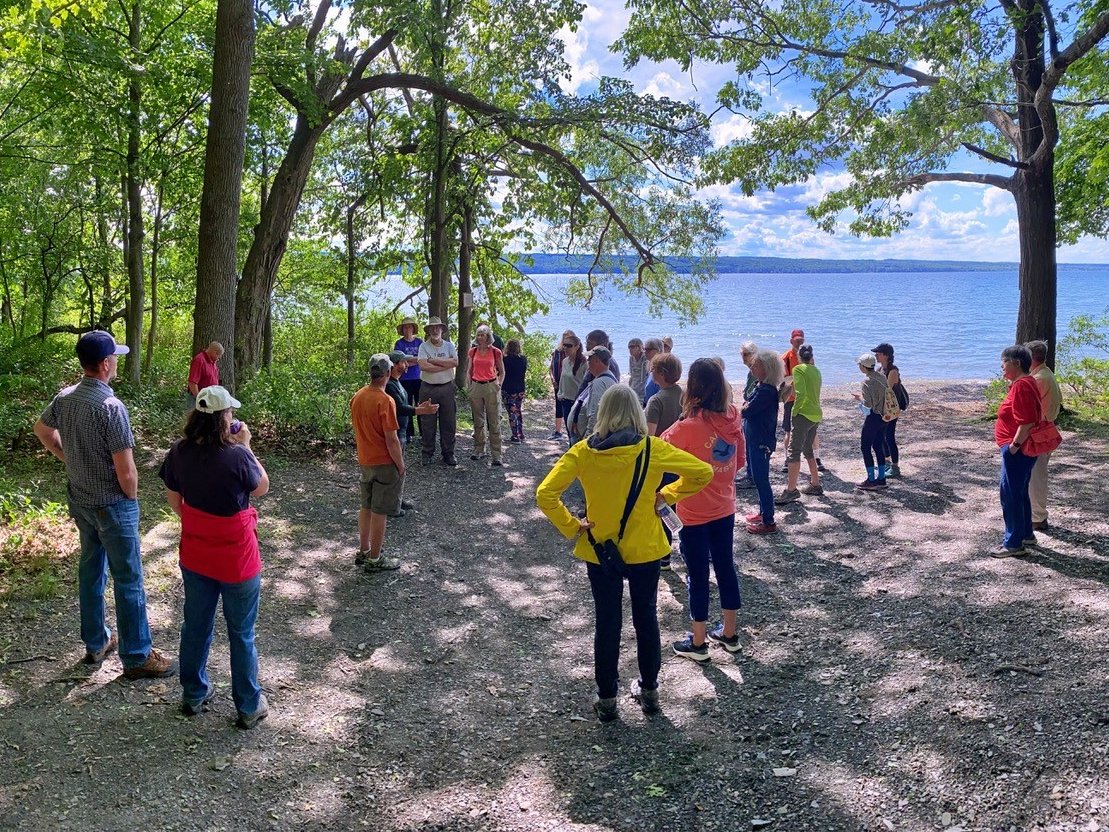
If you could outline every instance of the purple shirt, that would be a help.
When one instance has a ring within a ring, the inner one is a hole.
[[[394,349],[402,352],[416,360],[420,346],[423,342],[420,338],[416,337],[410,341],[400,338],[395,342]],[[409,365],[406,371],[400,378],[400,380],[419,380],[421,377],[420,369],[417,363],[413,360]]]

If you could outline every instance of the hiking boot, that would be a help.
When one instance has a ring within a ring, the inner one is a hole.
[[[757,534],[767,534],[776,533],[778,530],[777,526],[774,522],[769,524],[762,522],[757,523],[748,523],[746,528],[748,533]]]
[[[474,453],[469,456],[471,461],[477,461],[483,459],[486,455],[483,453]]]
[[[236,726],[244,730],[250,730],[267,717],[269,712],[268,701],[264,694],[260,694],[259,699],[259,708],[251,714],[244,714],[240,712],[236,722]]]
[[[513,436],[511,437],[510,438],[510,442],[516,444],[517,444],[523,441],[521,437]]]
[[[174,671],[174,662],[163,656],[155,649],[151,649],[144,663],[134,667],[124,669],[123,674],[126,679],[133,680],[152,678],[162,678],[172,675]]]
[[[403,507],[398,509],[396,512],[388,515],[390,518],[401,518],[405,516],[407,512],[406,512]]]
[[[745,516],[745,519],[748,524],[755,523],[762,523],[762,513],[756,512]]]
[[[672,564],[670,555],[665,555],[660,561],[660,571],[672,571]]]
[[[724,635],[723,623],[708,633],[708,638],[715,642],[731,653],[735,653],[741,650],[740,640],[738,634],[728,637]]]
[[[1022,546],[1026,548],[1034,548],[1038,546],[1037,538],[1034,535],[1027,538],[1022,541]]]
[[[1034,531],[1046,531],[1050,528],[1049,524],[1047,520],[1041,521],[1036,521],[1032,523],[1032,527]]]
[[[637,680],[633,685],[632,698],[639,702],[641,708],[644,714],[649,715],[660,713],[659,700],[659,691],[657,687],[653,689],[647,689],[643,687],[641,681]]]
[[[796,489],[785,489],[774,501],[776,505],[785,505],[792,502],[800,500],[801,492]]]
[[[1028,553],[1023,547],[1011,548],[1001,546],[994,549],[990,552],[991,556],[995,558],[1006,558],[1024,555]]]
[[[867,491],[876,490],[885,486],[885,481],[873,480],[865,480],[855,484],[855,490]],[[878,485],[880,481],[882,485]]]
[[[444,464],[451,467],[454,467],[458,465],[458,461],[454,455],[448,455],[443,458]]]
[[[491,463],[491,467],[503,467],[503,462],[500,460],[492,460]]]
[[[735,482],[736,488],[743,490],[748,490],[753,489],[756,487],[752,479],[745,477],[738,477]]]
[[[199,715],[207,710],[207,707],[214,697],[214,692],[207,695],[203,700],[197,703],[188,702],[183,699],[180,705],[180,712],[186,716],[191,717]]]
[[[902,478],[902,474],[899,465],[895,464],[892,464],[887,467],[887,471],[886,476],[890,478]]]
[[[681,641],[674,642],[672,646],[673,651],[676,655],[688,658],[700,663],[710,661],[710,657],[708,649],[707,642],[700,645],[694,645],[692,639],[692,634],[687,634],[686,638]]]
[[[884,476],[879,478],[874,481],[874,487],[878,489],[883,489],[888,487],[887,480]]]
[[[358,549],[356,553],[354,561],[356,566],[363,566],[369,557],[369,550]]]
[[[559,441],[563,438],[563,434],[559,432],[552,432],[547,438],[548,441]]]
[[[813,496],[824,496],[824,488],[820,485],[814,485],[810,484],[801,488],[800,493],[804,495]]]
[[[604,723],[613,721],[617,719],[617,701],[615,697],[607,698],[602,698],[595,694],[592,705],[595,714],[600,722]]]
[[[400,504],[400,508],[405,511],[410,511],[416,508],[415,504],[407,500],[402,499]]]
[[[90,665],[98,665],[102,663],[106,657],[117,649],[118,645],[118,637],[113,631],[104,647],[97,651],[87,651],[83,659],[84,663]]]
[[[372,573],[396,570],[400,568],[400,559],[381,555],[376,559],[369,557],[368,552],[362,569],[368,573]]]

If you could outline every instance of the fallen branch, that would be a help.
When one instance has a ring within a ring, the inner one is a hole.
[[[43,654],[38,654],[27,657],[18,659],[5,660],[2,664],[5,665],[13,665],[38,661],[47,661],[52,662],[57,661],[56,657]]]

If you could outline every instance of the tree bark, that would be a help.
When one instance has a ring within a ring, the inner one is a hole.
[[[471,332],[473,315],[471,270],[472,264],[472,237],[474,229],[474,212],[472,204],[467,200],[463,207],[460,235],[458,267],[458,366],[456,372],[456,384],[460,389],[464,388],[468,369],[468,350],[471,339]]]
[[[292,139],[272,184],[249,250],[235,298],[234,313],[236,371],[245,382],[260,366],[264,326],[271,303],[278,270],[287,246],[290,231],[313,162],[316,146],[328,123],[319,123],[312,127],[305,115],[298,115]]]
[[[355,330],[355,301],[357,285],[356,274],[356,261],[357,257],[354,222],[355,215],[368,198],[368,194],[363,193],[347,208],[346,217],[346,243],[347,277],[346,289],[344,293],[347,307],[347,339],[346,356],[347,364],[352,365],[354,358]]]
[[[429,299],[429,315],[438,317],[446,323],[448,319],[448,305],[451,285],[450,274],[450,257],[448,233],[447,182],[450,172],[450,162],[447,151],[448,132],[447,103],[441,96],[435,96],[433,103],[435,118],[434,130],[435,142],[435,158],[432,173],[432,184],[427,215],[430,248],[429,255],[430,282]]]
[[[141,382],[143,320],[145,303],[144,254],[143,250],[145,233],[142,198],[142,173],[140,168],[141,120],[143,90],[137,73],[132,70],[128,83],[129,110],[127,119],[128,131],[125,175],[128,221],[127,267],[129,290],[125,325],[126,341],[130,351],[125,360],[123,374],[132,385],[139,386]],[[141,54],[142,46],[141,40],[142,30],[141,5],[139,0],[134,0],[131,7],[128,31],[130,47],[134,54]]]
[[[143,375],[149,378],[151,364],[158,323],[158,270],[160,250],[160,239],[163,220],[163,202],[165,176],[164,172],[158,183],[152,239],[150,274],[150,325],[148,330],[146,350],[143,365]]]
[[[217,10],[212,92],[205,157],[204,183],[201,203],[193,342],[193,353],[199,352],[213,340],[221,341],[227,349],[220,363],[221,383],[234,391],[236,382],[235,363],[231,357],[236,345],[235,312],[237,273],[237,245],[251,68],[255,35],[253,8],[250,0],[219,0]]]

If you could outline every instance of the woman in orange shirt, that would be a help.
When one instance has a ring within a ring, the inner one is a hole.
[[[475,345],[468,352],[468,391],[474,422],[474,449],[470,459],[476,461],[485,457],[485,432],[488,425],[492,466],[497,467],[503,466],[499,414],[499,393],[505,374],[502,352],[492,344],[492,330],[484,324],[477,328],[475,335]]]

